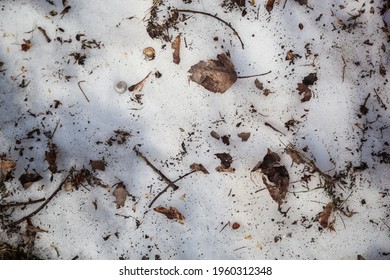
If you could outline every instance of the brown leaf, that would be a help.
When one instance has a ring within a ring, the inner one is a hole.
[[[270,13],[273,9],[274,4],[275,0],[267,0],[266,6],[266,10]]]
[[[329,231],[333,231],[335,230],[333,226],[335,221],[329,221],[329,219],[333,211],[333,207],[334,207],[332,202],[330,202],[319,215],[319,219],[320,225],[324,228],[331,230]]]
[[[256,78],[254,82],[256,87],[261,90],[263,90],[264,89],[263,84],[264,83],[262,83]]]
[[[252,170],[252,172],[260,169],[263,174],[262,178],[263,182],[266,186],[273,200],[277,202],[280,206],[282,204],[285,198],[288,191],[289,181],[289,175],[287,170],[285,166],[280,166],[280,157],[274,151],[273,153],[269,148],[267,153],[263,159],[263,161],[259,162]]]
[[[318,80],[317,75],[316,73],[311,73],[303,79],[302,83],[307,86],[312,85]]]
[[[179,64],[180,62],[180,47],[181,39],[179,34],[172,43],[173,55],[173,61],[175,64]]]
[[[16,163],[14,161],[5,159],[0,159],[0,171],[3,171],[8,172],[12,170],[16,167]]]
[[[307,5],[308,4],[308,0],[294,0],[297,2],[301,5]]]
[[[159,207],[155,207],[154,210],[155,211],[159,213],[164,214],[168,219],[172,219],[177,220],[180,224],[184,224],[185,220],[184,216],[174,207],[165,208],[161,206],[157,206]]]
[[[225,135],[221,137],[222,141],[225,145],[230,145],[230,136],[229,135]]]
[[[57,156],[57,148],[56,144],[50,142],[48,145],[49,150],[47,151],[45,151],[45,160],[48,162],[49,166],[49,170],[54,174],[55,172],[56,174],[58,170],[56,162]]]
[[[220,139],[220,135],[216,132],[214,131],[215,130],[211,131],[210,135],[214,138],[218,140]]]
[[[221,165],[221,166],[216,167],[216,171],[218,172],[225,173],[234,173],[235,171],[236,170],[232,167],[225,167]]]
[[[113,193],[116,199],[117,208],[123,207],[125,204],[126,199],[128,195],[129,194],[125,188],[125,185],[122,183],[118,183],[116,188]]]
[[[291,158],[293,162],[299,165],[299,164],[303,164],[306,163],[306,162],[300,153],[294,149],[290,146],[287,146],[285,149],[285,151]]]
[[[104,171],[105,171],[106,162],[105,164],[104,160],[90,160],[90,164],[91,166],[93,171],[99,170]]]
[[[62,15],[61,18],[61,20],[64,16],[64,15],[68,13],[71,8],[71,6],[67,6],[61,11],[60,15]]]
[[[238,134],[238,137],[241,138],[242,142],[244,142],[248,140],[251,134],[250,132],[242,132]]]
[[[209,174],[209,173],[205,167],[201,164],[194,163],[190,165],[190,169],[198,171],[200,171],[205,174]]]
[[[301,102],[305,102],[310,100],[312,96],[312,92],[307,85],[306,85],[302,83],[297,83],[298,87],[295,89],[297,89],[299,94],[302,95],[300,94],[304,93],[304,95],[302,99],[301,98]]]
[[[26,226],[26,231],[34,232],[36,233],[40,232],[44,232],[47,233],[48,231],[41,229],[38,227],[36,227],[31,224],[30,224]]]
[[[24,173],[26,174],[22,174],[19,178],[19,182],[20,181],[24,189],[25,189],[29,188],[32,184],[44,178],[39,174],[37,173]]]
[[[189,76],[190,80],[191,80],[201,85],[206,89],[212,92],[217,93],[215,92],[224,93],[228,89],[236,82],[237,78],[237,74],[233,64],[229,57],[226,53],[222,53],[217,56],[217,60],[211,60],[211,59],[206,62],[202,61],[192,66],[188,72],[192,75]]]
[[[221,165],[225,168],[229,168],[231,163],[233,162],[233,160],[231,156],[229,154],[225,153],[219,153],[215,154],[216,157],[220,159],[221,163]]]
[[[237,230],[240,226],[240,224],[238,223],[233,223],[232,228],[233,230]]]
[[[20,45],[22,46],[21,47],[22,51],[23,51],[27,52],[32,46],[32,42],[29,40],[27,40],[23,39],[24,43]]]

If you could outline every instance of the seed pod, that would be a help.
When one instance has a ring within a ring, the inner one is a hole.
[[[154,48],[150,47],[148,47],[143,50],[143,54],[144,54],[146,59],[149,60],[153,60],[155,57],[155,52]]]

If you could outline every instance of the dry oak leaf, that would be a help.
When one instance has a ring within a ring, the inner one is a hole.
[[[174,207],[164,208],[166,207],[159,206],[157,207],[155,207],[154,210],[155,211],[159,213],[164,214],[168,219],[172,219],[177,220],[180,224],[184,224],[185,220],[184,216]]]
[[[205,167],[201,164],[194,163],[190,165],[190,169],[193,170],[200,171],[205,174],[209,174],[209,173]]]
[[[116,199],[117,208],[123,207],[125,204],[126,199],[129,194],[125,188],[125,185],[122,183],[118,183],[116,188],[113,193]]]
[[[217,93],[224,93],[228,89],[236,82],[237,78],[237,74],[233,64],[229,57],[225,52],[221,54],[217,55],[217,60],[213,60],[211,59],[206,62],[202,61],[192,66],[188,72],[192,75],[189,76],[190,80],[191,80],[201,85],[206,89],[212,92]]]

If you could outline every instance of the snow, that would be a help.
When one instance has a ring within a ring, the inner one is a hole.
[[[59,13],[64,9],[61,1],[30,1],[0,1],[0,61],[4,63],[0,77],[1,143],[0,152],[17,163],[13,180],[5,182],[7,196],[2,192],[0,204],[50,197],[72,167],[90,169],[90,160],[105,160],[106,170],[92,172],[112,188],[86,186],[69,192],[62,189],[47,206],[31,219],[33,225],[49,232],[38,233],[33,253],[43,258],[70,259],[77,256],[81,259],[140,259],[145,256],[154,259],[157,254],[163,259],[356,259],[357,254],[369,259],[388,259],[390,250],[388,167],[376,154],[388,151],[388,80],[378,72],[381,64],[388,71],[389,60],[387,37],[381,28],[385,26],[382,1],[312,1],[306,6],[290,0],[283,9],[283,1],[268,14],[262,1],[248,2],[245,17],[238,8],[229,11],[221,6],[222,1],[193,1],[189,5],[179,1],[164,1],[161,14],[170,6],[215,14],[233,26],[244,42],[245,49],[229,27],[211,17],[193,13],[185,23],[177,23],[178,30],[170,29],[173,37],[180,33],[182,37],[180,65],[173,64],[170,43],[149,37],[145,27],[153,1],[68,1],[71,8],[63,17],[48,15],[53,9]],[[284,149],[290,142],[314,161],[317,167],[331,176],[346,169],[348,165],[356,167],[365,162],[368,168],[360,172],[349,172],[348,186],[340,190],[350,211],[357,212],[351,217],[335,212],[335,231],[324,229],[314,219],[331,200],[322,189],[313,190],[320,185],[318,174],[313,174],[308,193],[301,181],[304,165],[293,164]],[[225,50],[229,52],[239,76],[273,72],[257,78],[273,93],[265,97],[254,85],[255,78],[240,79],[224,94],[214,94],[188,79],[188,69],[201,60],[213,59]],[[283,210],[290,209],[285,217],[278,211],[278,206],[264,187],[260,172],[249,172],[265,156],[268,148],[279,154],[290,175],[290,184]],[[166,185],[159,177],[133,150],[135,146],[154,165],[173,181],[188,172],[192,163],[202,163],[211,174],[194,173],[178,182],[179,190],[165,192],[153,206],[175,207],[186,217],[183,225],[152,210],[147,206]],[[57,165],[60,171],[52,176],[44,157],[49,139],[42,132],[54,130],[58,122],[52,141],[58,146]],[[318,80],[311,88],[315,97],[303,104],[296,88],[309,73],[317,73]],[[115,84],[123,80],[130,86],[142,80],[150,72],[142,89],[142,104],[133,101],[134,92],[116,93]],[[124,208],[116,208],[113,186],[121,180],[135,200],[128,196]],[[234,174],[214,171],[220,162],[213,154],[227,152],[233,157]],[[27,170],[31,173],[35,170],[45,178],[25,190],[17,179]],[[21,245],[26,225],[24,221],[19,232],[10,234],[4,227],[0,232],[0,240]],[[128,131],[132,134],[125,144],[106,144],[116,130]],[[15,221],[36,209],[38,205],[28,205],[25,209],[15,208],[10,218]],[[82,49],[81,41],[76,40],[76,34],[86,34],[82,39],[95,40],[100,47]],[[210,137],[212,129],[222,135],[230,135],[230,146]],[[155,60],[146,60],[142,53],[145,47],[152,47],[157,51]],[[77,52],[86,54],[85,65],[78,65],[69,54]],[[289,49],[301,56],[292,64],[284,59]],[[352,24],[351,15],[356,15],[360,9],[366,10],[356,20],[356,26],[343,28],[343,24]],[[359,118],[359,109],[369,93],[367,103],[368,113]],[[283,124],[292,118],[300,122],[289,132]],[[27,52],[20,49],[24,39],[32,41],[32,47]],[[236,135],[241,132],[251,132],[250,138],[245,143]],[[52,40],[49,44],[36,26],[41,26]],[[37,127],[41,133],[28,139],[26,134]],[[266,126],[265,122],[282,131],[283,135]],[[236,221],[241,227],[234,231],[231,226]],[[57,37],[73,41],[60,43]],[[54,108],[54,99],[62,103]],[[155,77],[156,70],[162,74],[161,78]],[[24,79],[28,86],[19,87]],[[370,127],[363,133],[359,127]]]

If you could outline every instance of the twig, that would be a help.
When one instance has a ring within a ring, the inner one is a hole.
[[[379,95],[376,89],[374,89],[374,91],[378,101],[383,109],[387,110],[387,107]]]
[[[13,207],[24,206],[37,203],[44,201],[45,201],[45,198],[41,198],[41,199],[34,200],[30,200],[25,202],[18,202],[6,204],[0,204],[0,209],[12,208]]]
[[[221,233],[229,224],[230,226],[230,222],[227,222],[220,231]]]
[[[215,15],[205,12],[192,10],[182,9],[176,9],[177,12],[186,13],[200,14],[212,17],[218,20],[228,26],[234,33],[238,38],[241,44],[242,48],[243,50],[244,48],[244,44],[241,38],[238,33],[233,27],[231,24],[223,20]]]
[[[168,186],[158,193],[155,198],[151,201],[148,207],[151,208],[152,206],[159,197],[168,190],[169,187],[171,187],[171,185],[168,185]],[[184,175],[180,176],[179,178],[172,182],[172,184],[173,184],[187,176],[197,171],[198,170],[193,170],[189,172]],[[178,189],[173,189],[174,191]]]
[[[284,10],[286,6],[286,4],[288,0],[285,0],[283,7]]]
[[[277,132],[282,134],[282,135],[286,136],[286,134],[285,134],[279,130],[277,129],[267,122],[264,123],[264,124],[272,129]]]
[[[241,79],[250,78],[254,77],[263,76],[271,73],[273,71],[268,71],[268,72],[260,74],[245,76],[239,76],[236,78]]]
[[[141,89],[139,90],[141,90],[145,81],[150,75],[152,72],[150,71],[141,81],[129,87],[128,90],[131,92],[135,90]]]
[[[390,226],[383,220],[385,219],[380,218],[380,219],[386,227],[390,230]]]
[[[44,29],[43,28],[38,26],[38,30],[42,33],[48,43],[52,42],[51,41],[51,40]]]
[[[85,82],[87,81],[83,80],[78,82],[78,86],[81,91],[88,102],[90,102],[90,101],[83,90],[80,85],[80,83]]]
[[[164,182],[168,184],[168,187],[172,187],[172,188],[174,191],[178,189],[179,187],[176,185],[169,179],[159,170],[139,151],[135,146],[133,149],[137,156],[141,158],[149,167],[153,169],[153,171],[157,173],[162,179]]]
[[[344,82],[345,75],[346,63],[344,56],[342,54],[341,58],[342,56],[343,63],[342,78],[342,82]]]
[[[42,210],[55,196],[61,189],[67,180],[69,176],[69,173],[66,177],[60,184],[57,188],[43,204],[34,211],[28,215],[14,222],[9,224],[8,226],[12,227],[17,225],[30,218],[34,216]]]

